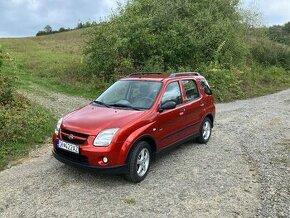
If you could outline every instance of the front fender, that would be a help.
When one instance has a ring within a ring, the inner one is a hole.
[[[153,130],[155,122],[153,122],[141,127],[130,134],[125,141],[122,146],[120,150],[119,160],[118,162],[125,164],[130,151],[135,143],[145,135],[149,136],[153,139],[152,134],[153,136],[154,131]]]

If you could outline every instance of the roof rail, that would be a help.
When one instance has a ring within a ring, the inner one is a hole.
[[[127,78],[135,76],[140,76],[140,77],[144,75],[162,75],[162,73],[148,72],[141,72],[139,73],[134,73],[127,76]]]
[[[179,73],[174,73],[169,76],[169,78],[172,78],[180,76],[199,76],[201,75],[197,72],[181,72]]]

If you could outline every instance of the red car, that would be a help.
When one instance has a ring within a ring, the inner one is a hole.
[[[94,170],[98,172],[109,173],[125,174],[127,179],[133,182],[140,182],[146,177],[152,160],[156,155],[165,149],[185,142],[194,138],[200,143],[207,143],[210,138],[215,116],[215,105],[211,90],[205,78],[197,73],[176,73],[169,76],[161,74],[133,74],[116,82],[94,101],[87,105],[65,116],[59,120],[53,137],[53,154],[56,159],[70,165]]]

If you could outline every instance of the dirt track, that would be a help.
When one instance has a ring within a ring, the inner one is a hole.
[[[137,185],[129,183],[119,176],[110,176],[98,175],[69,167],[55,160],[51,155],[49,141],[43,148],[33,152],[23,163],[0,172],[0,217],[102,217],[227,217],[279,217],[290,217],[290,89],[276,94],[248,100],[224,104],[218,104],[216,122],[211,141],[206,145],[200,145],[190,142],[179,147],[164,155],[154,162],[146,180]],[[41,94],[26,94],[32,99],[50,108],[55,108],[55,113],[59,116],[87,102],[85,99],[68,97],[63,95],[42,92]]]

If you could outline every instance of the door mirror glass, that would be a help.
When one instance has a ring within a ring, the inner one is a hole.
[[[166,110],[170,110],[176,108],[176,103],[173,101],[169,101],[161,105],[160,110],[159,108],[159,112],[162,112]]]

